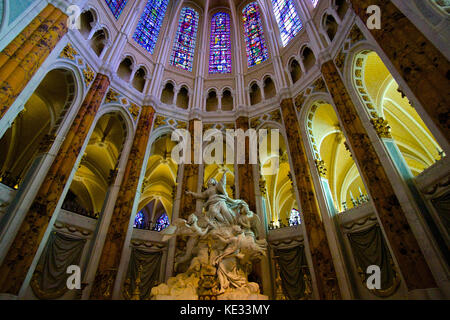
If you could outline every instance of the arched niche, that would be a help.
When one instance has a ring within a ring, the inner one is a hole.
[[[144,68],[142,67],[138,69],[135,74],[132,83],[133,87],[140,92],[143,92],[145,87],[146,81],[146,72]]]
[[[305,68],[305,71],[308,72],[316,63],[316,58],[313,51],[308,47],[305,47],[302,51],[302,56],[303,64]]]
[[[169,81],[169,82],[166,83],[161,93],[161,97],[160,98],[161,102],[165,103],[166,104],[173,104],[175,92],[174,91],[174,87],[173,83]]]
[[[364,106],[373,123],[381,124],[384,120],[388,121],[382,125],[385,130],[381,136],[385,139],[393,139],[412,174],[416,176],[442,157],[441,153],[442,149],[422,119],[397,83],[376,52],[368,50],[363,50],[355,56],[352,75],[353,84],[361,102]],[[394,158],[398,155],[391,154]]]
[[[250,102],[251,105],[255,105],[262,101],[261,89],[260,89],[259,85],[255,82],[253,82],[250,86],[249,90]]]
[[[172,217],[173,201],[176,190],[176,183],[178,171],[178,165],[172,158],[172,150],[175,146],[176,142],[171,140],[171,134],[164,134],[155,139],[151,146],[150,155],[147,161],[144,179],[142,186],[138,207],[140,210],[153,200],[158,199],[168,216],[171,221]],[[154,220],[150,219],[152,223],[155,223],[156,217]]]
[[[92,37],[90,41],[90,45],[93,50],[96,54],[96,55],[100,57],[105,48],[108,38],[106,30],[102,28],[102,29],[96,31]]]
[[[341,129],[339,121],[332,105],[324,101],[316,101],[311,107],[306,119],[306,124],[312,151],[317,167],[319,167],[318,172],[327,182],[332,199],[337,212],[341,212],[358,206],[367,200],[367,193],[362,179],[358,169],[346,145],[346,139]]]
[[[293,58],[289,65],[289,70],[292,82],[294,84],[301,78],[302,74],[301,67],[297,60]]]
[[[213,89],[208,92],[206,100],[206,110],[207,112],[212,111],[217,111],[219,102],[216,91]]]
[[[276,89],[275,84],[271,77],[266,77],[264,80],[264,93],[265,99],[269,99],[275,96],[276,94]]]
[[[277,134],[271,129],[279,129],[268,125],[258,129],[267,129],[267,134],[260,143],[260,149],[264,144],[268,149],[260,151],[260,163],[259,168],[261,176],[260,187],[263,186],[263,195],[266,214],[269,228],[277,228],[283,226],[287,226],[291,225],[290,221],[291,213],[293,208],[298,209],[298,206],[293,188],[292,178],[290,173],[291,171],[285,140],[281,133]]]
[[[230,90],[226,89],[225,89],[222,94],[221,103],[221,109],[224,111],[232,111],[234,107],[233,96]]]
[[[80,27],[79,31],[85,39],[89,39],[88,38],[96,21],[96,17],[94,12],[91,10],[85,10],[87,11],[82,12],[79,19],[80,19]]]
[[[5,133],[0,141],[0,176],[1,182],[15,188],[19,186],[32,162],[39,152],[40,144],[47,140],[51,141],[55,130],[72,104],[76,93],[75,80],[73,73],[65,69],[54,69],[47,73],[47,74],[25,104],[23,110],[19,113],[10,127]]]
[[[123,80],[129,82],[133,71],[133,62],[132,58],[128,57],[122,60],[122,61],[119,65],[117,71],[117,75]]]
[[[182,86],[179,91],[177,95],[176,105],[180,108],[184,109],[188,109],[189,103],[189,92],[187,87],[183,86]]]
[[[127,134],[126,124],[121,114],[113,112],[102,115],[97,122],[87,145],[79,166],[71,183],[69,191],[62,205],[62,209],[93,218],[98,218],[104,205],[109,186],[114,183],[117,168],[120,157]]]
[[[323,17],[323,28],[327,35],[329,40],[332,42],[337,34],[339,25],[338,24],[333,16],[329,14],[325,14]]]

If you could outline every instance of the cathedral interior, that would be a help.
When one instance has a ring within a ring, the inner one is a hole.
[[[223,299],[300,300],[344,300],[450,299],[450,90],[450,0],[0,0],[0,299],[5,300],[218,300]],[[214,131],[214,145],[224,150],[242,148],[245,162],[236,161],[239,152],[219,154],[218,148],[210,152],[218,162],[195,161],[196,147],[208,149],[205,134]],[[173,158],[180,141],[173,138],[178,131],[193,137],[184,141],[184,162]],[[228,140],[229,132],[256,132],[240,141]],[[259,142],[259,153],[252,148],[252,139]],[[194,140],[199,130],[201,141]]]

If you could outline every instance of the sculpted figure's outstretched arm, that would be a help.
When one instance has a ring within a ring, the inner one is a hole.
[[[216,187],[219,193],[228,196],[227,192],[226,191],[226,177],[228,172],[230,172],[230,171],[227,167],[220,181],[218,183]]]
[[[191,194],[194,198],[202,200],[206,200],[207,198],[207,196],[205,192],[198,193],[190,191],[191,190],[186,190],[186,194]]]

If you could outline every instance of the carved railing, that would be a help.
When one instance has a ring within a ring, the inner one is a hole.
[[[5,171],[0,173],[0,183],[1,183],[13,189],[17,190],[19,187],[21,181],[20,176],[13,176],[10,171]]]
[[[299,217],[295,217],[295,219],[285,218],[287,219],[280,219],[276,221],[273,221],[269,222],[268,229],[271,230],[279,229],[289,227],[296,227],[300,225],[301,224],[301,220]]]
[[[83,207],[78,203],[74,201],[70,201],[66,200],[63,202],[62,209],[64,210],[81,215],[87,217],[94,219],[98,219],[100,214],[101,213],[95,213],[92,211],[88,210]]]
[[[369,196],[361,193],[357,198],[353,198],[355,197],[351,196],[352,207],[350,209],[346,201],[342,202],[342,209],[339,213],[343,213],[351,209],[359,207],[370,201]]]

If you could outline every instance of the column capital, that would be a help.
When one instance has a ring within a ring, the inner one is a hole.
[[[113,76],[115,73],[113,70],[111,65],[109,64],[103,64],[99,69],[99,74],[103,74],[104,76],[108,77],[109,80],[113,78]]]
[[[160,99],[158,99],[154,96],[150,94],[148,95],[146,95],[143,102],[144,105],[157,105],[157,104],[159,100]]]

